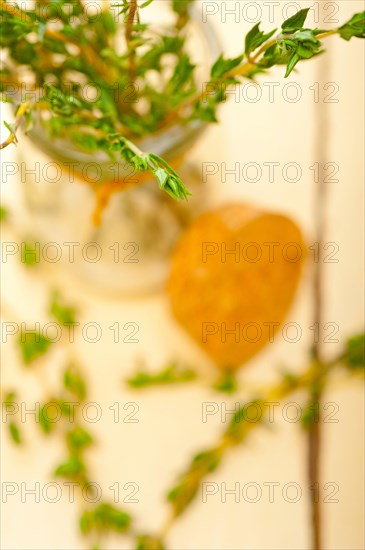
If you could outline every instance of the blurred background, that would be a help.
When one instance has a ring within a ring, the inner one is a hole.
[[[298,372],[307,365],[312,338],[312,292],[309,266],[287,320],[300,324],[303,337],[294,344],[279,337],[240,370],[241,392],[230,398],[198,383],[137,392],[129,389],[123,381],[134,373],[140,360],[153,372],[176,358],[209,377],[216,367],[174,321],[164,292],[144,297],[107,296],[67,271],[45,264],[28,271],[15,256],[2,265],[3,321],[45,322],[51,288],[58,288],[66,299],[78,308],[80,324],[98,323],[102,329],[101,339],[93,344],[78,337],[71,347],[89,381],[89,400],[100,405],[101,418],[88,424],[98,443],[88,455],[94,478],[101,485],[104,498],[113,499],[112,485],[120,483],[122,504],[136,517],[136,530],[157,532],[164,523],[168,512],[164,497],[193,454],[213,444],[224,427],[220,413],[212,415],[204,423],[202,413],[205,402],[232,409],[236,401],[252,395],[251,388],[277,380],[278,369],[284,365]],[[326,43],[328,53],[300,66],[285,82],[282,69],[273,69],[270,79],[265,76],[257,79],[259,87],[245,87],[238,102],[233,98],[220,109],[221,124],[210,127],[194,148],[192,160],[201,174],[205,163],[216,162],[220,171],[206,180],[214,205],[234,200],[251,203],[260,208],[289,215],[301,227],[310,246],[315,242],[314,211],[315,186],[313,166],[317,161],[334,163],[333,181],[329,182],[328,230],[325,241],[336,244],[338,262],[325,264],[325,321],[338,324],[337,342],[326,343],[324,350],[328,357],[334,356],[348,336],[360,331],[363,324],[363,243],[364,51],[361,41],[344,42],[331,36]],[[256,430],[248,443],[232,451],[209,481],[218,484],[219,491],[204,501],[201,494],[172,528],[167,539],[170,550],[247,550],[303,550],[310,547],[309,513],[306,472],[306,438],[296,423],[285,421],[280,404],[274,424]],[[323,423],[322,482],[338,488],[331,501],[322,505],[325,550],[362,550],[364,546],[364,399],[361,381],[334,376],[325,394],[324,403],[334,403],[334,422]],[[77,531],[78,503],[70,503],[66,487],[60,500],[54,504],[19,491],[2,503],[1,542],[3,549],[80,549],[87,547]],[[231,2],[198,2],[198,10],[217,33],[227,56],[235,56],[242,48],[243,36],[260,19],[265,30],[278,26],[290,15],[296,2]],[[51,473],[62,452],[62,441],[43,438],[29,415],[23,429],[27,447],[13,447],[2,424],[1,481],[30,488],[52,482]],[[53,351],[33,369],[23,368],[13,339],[2,345],[2,388],[16,387],[30,410],[36,401],[43,401],[45,388],[56,388],[64,362],[63,352]],[[348,0],[333,2],[301,2],[300,7],[315,6],[308,21],[322,28],[335,27],[363,8],[363,2]],[[17,240],[16,226],[22,226],[22,185],[1,185],[1,204],[10,210],[13,224],[2,229],[3,242]],[[233,489],[239,482],[241,489],[248,483],[259,484],[263,494],[256,503],[230,494],[223,503],[222,488]],[[236,183],[234,176],[221,177],[225,162],[229,171],[237,164],[257,163],[261,176],[249,175]],[[113,324],[138,324],[137,343],[114,342]],[[21,139],[19,145],[2,151],[2,162],[17,162],[17,150],[30,151],[29,143]],[[303,494],[295,503],[283,497],[283,487],[290,482],[299,485]],[[117,537],[108,541],[109,548],[131,548],[129,540]],[[300,168],[298,181],[283,175],[289,162]],[[276,483],[275,498],[270,503],[268,486]],[[279,163],[270,182],[268,163]],[[301,403],[304,397],[299,394],[289,400]],[[37,151],[33,146],[31,154],[35,163]],[[224,12],[235,7],[234,16]],[[136,422],[125,421],[129,414]]]

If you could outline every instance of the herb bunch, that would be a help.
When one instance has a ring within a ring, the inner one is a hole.
[[[229,86],[237,84],[244,78],[252,79],[277,65],[285,65],[285,77],[289,76],[299,62],[317,56],[323,51],[322,40],[335,33],[345,40],[365,36],[365,12],[355,15],[341,27],[328,31],[304,27],[309,9],[303,9],[283,23],[280,31],[263,32],[258,24],[246,35],[244,51],[231,60],[219,55],[201,89],[198,83],[196,67],[187,51],[187,27],[190,17],[190,8],[195,0],[172,0],[169,4],[175,15],[175,24],[157,32],[148,24],[142,21],[142,14],[155,0],[125,0],[113,4],[103,1],[101,10],[93,15],[82,0],[56,0],[52,2],[37,1],[18,8],[6,0],[0,0],[0,19],[3,30],[0,40],[0,47],[7,52],[0,73],[2,100],[15,104],[16,110],[14,124],[6,124],[10,134],[0,148],[16,142],[16,133],[22,123],[26,132],[36,124],[43,124],[50,137],[70,140],[74,146],[90,153],[103,151],[113,160],[123,160],[136,171],[153,175],[161,188],[176,200],[187,199],[189,192],[178,174],[164,159],[141,150],[137,145],[141,139],[174,125],[185,125],[195,122],[217,122],[217,107],[226,100]]]

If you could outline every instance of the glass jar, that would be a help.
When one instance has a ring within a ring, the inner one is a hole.
[[[169,256],[179,236],[187,224],[201,209],[203,194],[198,170],[184,161],[184,156],[193,146],[207,126],[199,121],[183,126],[177,125],[145,138],[137,144],[141,149],[162,156],[178,171],[187,187],[192,193],[188,203],[176,202],[157,187],[157,182],[150,180],[136,185],[139,175],[124,164],[112,162],[104,152],[89,154],[76,149],[72,143],[59,139],[51,140],[38,124],[28,135],[29,141],[20,146],[20,162],[31,167],[37,164],[37,169],[24,169],[23,185],[27,214],[27,222],[35,239],[42,248],[42,256],[47,262],[48,250],[53,262],[56,255],[80,276],[90,281],[106,292],[117,292],[130,295],[156,291],[162,288],[167,274]],[[219,53],[219,44],[215,34],[208,24],[202,22],[197,11],[193,11],[193,16],[188,28],[194,51],[200,53],[202,67],[209,75],[209,67]],[[126,188],[121,192],[113,192],[110,200],[103,196],[104,185]],[[96,196],[100,205],[107,202],[102,212],[96,212]]]

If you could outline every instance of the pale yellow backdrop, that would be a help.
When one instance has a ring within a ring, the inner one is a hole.
[[[144,299],[109,298],[49,266],[32,273],[13,261],[2,266],[2,290],[6,307],[27,322],[43,320],[50,288],[57,285],[69,300],[80,305],[82,323],[97,321],[104,329],[105,336],[96,344],[78,343],[75,347],[90,380],[90,400],[101,403],[103,420],[89,426],[100,442],[89,456],[95,479],[101,484],[105,498],[113,497],[109,488],[114,482],[138,484],[137,503],[124,504],[135,515],[137,529],[158,531],[168,513],[163,496],[194,453],[214,443],[223,427],[218,414],[202,423],[202,403],[232,401],[198,384],[138,393],[128,390],[121,381],[135,370],[136,359],[143,358],[153,371],[175,356],[209,374],[213,366],[174,322],[163,294]],[[279,176],[271,184],[265,174],[258,183],[236,183],[229,177],[224,185],[218,175],[210,185],[216,203],[235,198],[292,215],[303,228],[309,242],[313,243],[313,173],[309,168],[316,160],[314,135],[319,109],[326,109],[331,119],[329,131],[329,160],[339,165],[338,183],[330,183],[329,226],[327,241],[339,244],[338,263],[326,265],[325,320],[338,323],[340,341],[361,328],[363,321],[363,140],[364,52],[361,41],[344,42],[334,36],[328,41],[330,73],[322,79],[324,57],[302,65],[288,80],[301,88],[302,98],[296,103],[286,102],[282,70],[273,70],[271,80],[278,83],[271,103],[265,77],[260,78],[262,98],[255,103],[245,100],[227,103],[221,110],[222,125],[210,128],[194,151],[195,162],[226,162],[228,169],[235,164],[280,162],[280,169],[290,161],[300,164],[304,174],[298,183],[286,182]],[[167,537],[170,550],[216,549],[265,550],[304,550],[310,547],[305,456],[305,439],[297,424],[279,421],[257,432],[247,444],[232,452],[210,481],[233,488],[235,484],[258,483],[263,491],[262,499],[254,504],[228,496],[225,504],[218,493],[203,503],[200,496]],[[364,410],[363,389],[360,381],[336,379],[326,393],[325,401],[338,404],[337,423],[324,424],[323,483],[338,484],[337,503],[323,504],[325,550],[361,550],[365,547],[363,518]],[[77,504],[70,504],[66,496],[56,503],[36,502],[30,495],[23,504],[19,494],[9,498],[1,516],[1,543],[3,549],[82,549],[86,543],[76,534]],[[304,366],[311,336],[311,302],[310,283],[308,274],[289,318],[303,326],[303,337],[296,345],[281,340],[267,348],[241,371],[243,387],[274,380],[278,367],[283,364],[299,369]],[[2,482],[46,484],[52,480],[51,473],[63,450],[56,437],[51,444],[29,421],[23,429],[27,440],[27,452],[10,445],[3,429],[1,466]],[[56,352],[39,369],[39,376],[21,366],[14,346],[8,345],[2,349],[2,387],[19,387],[22,397],[30,402],[41,398],[41,384],[56,388],[63,359]],[[218,13],[210,18],[229,56],[242,50],[242,39],[252,25],[241,15],[236,22],[231,15],[224,24],[221,19],[223,2],[218,2]],[[139,344],[113,344],[110,326],[117,321],[139,323]],[[139,423],[114,423],[110,407],[115,403],[137,402]],[[342,21],[363,8],[362,1],[329,2],[327,16]],[[251,2],[262,9],[264,27],[270,29],[268,4],[276,4],[274,26],[281,24],[283,3]],[[3,201],[21,216],[19,188],[2,187]],[[286,503],[281,495],[284,484],[299,483],[304,495],[297,503]],[[322,98],[333,90],[322,88],[328,82],[335,83],[337,103],[324,103]],[[280,482],[274,503],[269,503],[266,482]],[[110,548],[131,548],[130,543],[111,538]],[[2,155],[5,162],[16,158],[16,148],[8,148]],[[322,100],[315,104],[313,87],[317,81]],[[330,344],[327,353],[335,354],[339,344]],[[322,10],[318,26],[332,26],[324,23]],[[12,234],[4,230],[4,240],[11,240]],[[300,2],[309,7],[314,2]],[[249,17],[256,21],[254,10]]]

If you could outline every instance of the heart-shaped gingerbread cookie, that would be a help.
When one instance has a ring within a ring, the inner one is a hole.
[[[213,358],[219,367],[229,370],[237,369],[273,339],[276,332],[285,319],[295,294],[306,255],[306,247],[300,230],[294,222],[285,216],[272,213],[259,212],[252,207],[242,204],[231,204],[203,214],[193,222],[185,232],[173,253],[167,289],[175,317],[200,346]]]

